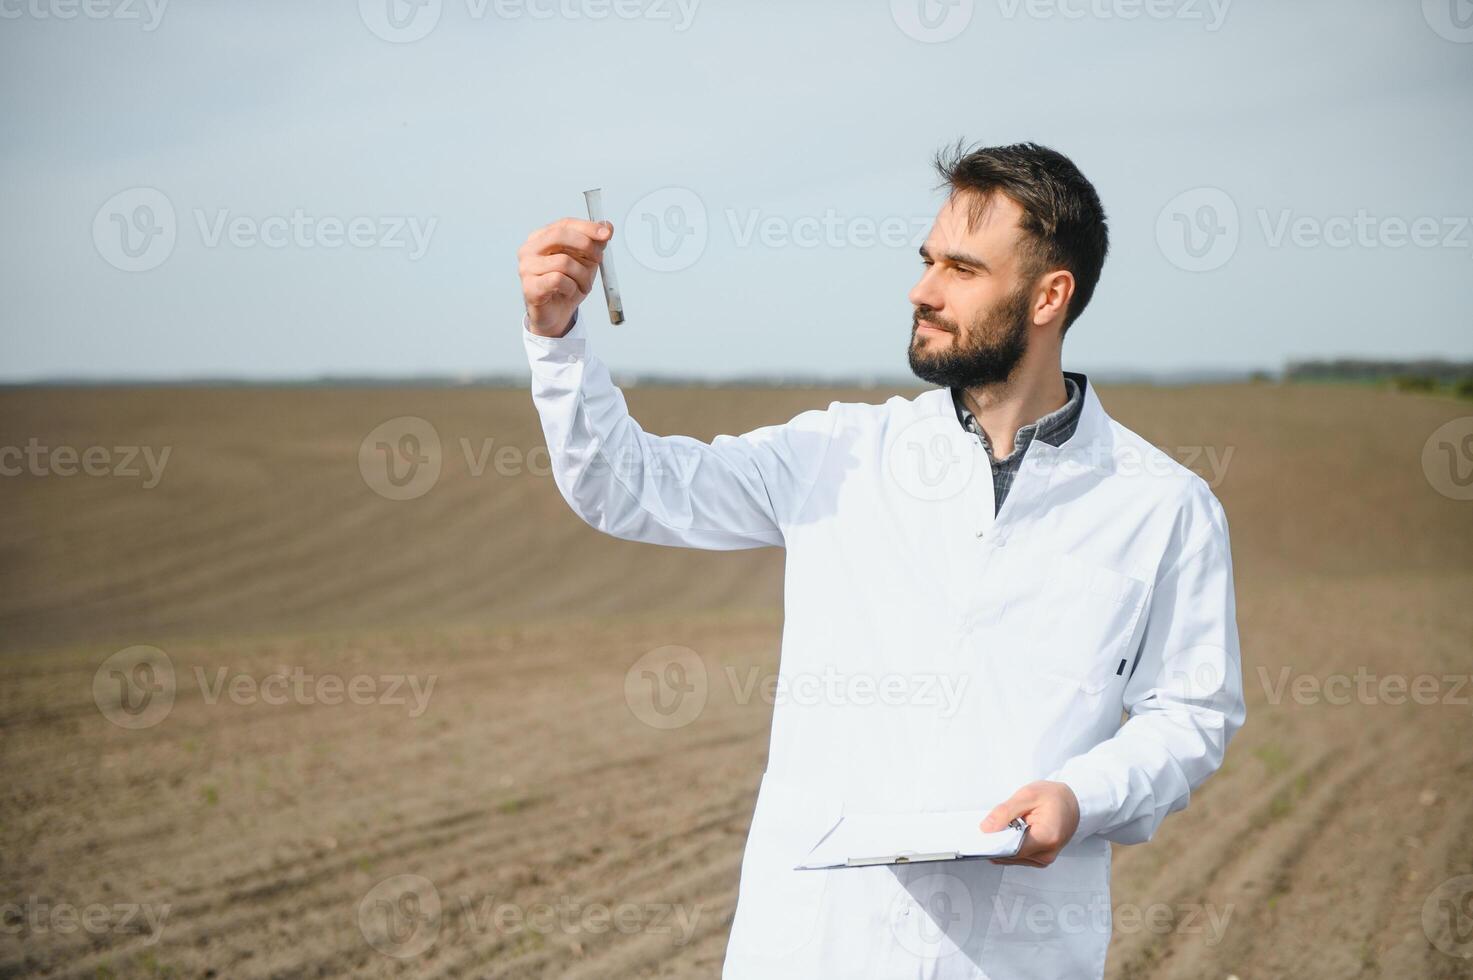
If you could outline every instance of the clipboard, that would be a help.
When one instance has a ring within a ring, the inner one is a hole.
[[[815,844],[804,861],[794,870],[816,870],[1015,857],[1021,850],[1027,833],[1027,823],[1018,817],[1000,832],[984,833],[978,827],[990,811],[946,811],[942,812],[899,814],[846,814]]]

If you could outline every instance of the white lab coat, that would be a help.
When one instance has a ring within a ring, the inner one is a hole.
[[[576,513],[596,529],[624,539],[707,549],[786,547],[785,618],[769,755],[749,833],[723,976],[729,980],[880,978],[1068,978],[1101,976],[1111,931],[1109,842],[1143,843],[1217,766],[1245,716],[1228,531],[1222,508],[1204,481],[1110,418],[1089,383],[1076,433],[1058,449],[1035,439],[996,520],[990,469],[982,444],[961,426],[945,388],[877,404],[835,402],[782,423],[710,441],[642,432],[578,322],[562,339],[535,335],[522,331],[556,485]],[[987,810],[1038,778],[1062,780],[1078,795],[1082,817],[1076,837],[1046,870],[973,861],[815,871],[793,869],[843,812]]]

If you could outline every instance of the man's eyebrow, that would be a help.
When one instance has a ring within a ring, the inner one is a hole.
[[[991,272],[990,267],[982,259],[963,253],[951,251],[942,254],[942,258],[949,263],[974,267]],[[924,259],[930,260],[931,256],[927,248],[923,243],[919,250],[919,255]]]

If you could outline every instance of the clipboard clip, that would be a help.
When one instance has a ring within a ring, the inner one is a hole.
[[[955,851],[930,853],[901,853],[884,857],[864,858],[848,858],[845,863],[845,867],[861,867],[881,864],[894,865],[940,861],[951,861],[961,859],[961,854]]]

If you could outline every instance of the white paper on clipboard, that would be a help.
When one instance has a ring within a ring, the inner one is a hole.
[[[946,811],[940,812],[897,814],[848,813],[813,848],[797,870],[823,870],[837,868],[924,863],[938,861],[1014,857],[1020,852],[1026,833],[1026,824],[1019,818],[1001,831],[986,834],[979,828],[989,811]]]

